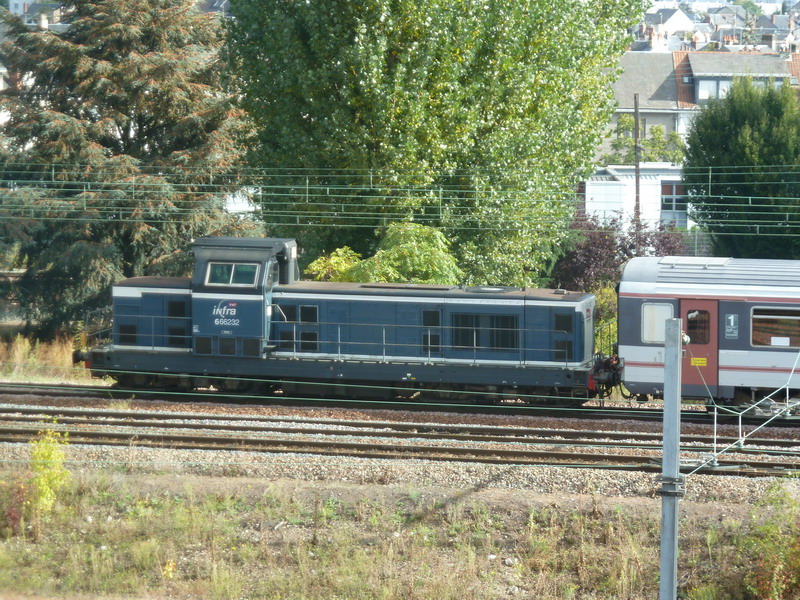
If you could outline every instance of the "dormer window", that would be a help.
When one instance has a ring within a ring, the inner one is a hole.
[[[248,287],[255,287],[258,279],[259,263],[235,263],[209,262],[207,270],[207,274],[205,284],[209,286]]]

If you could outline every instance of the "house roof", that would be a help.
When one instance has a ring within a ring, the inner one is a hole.
[[[671,8],[662,8],[652,13],[646,13],[644,16],[645,23],[652,25],[656,25],[665,23],[677,13],[679,9]]]
[[[688,55],[692,72],[695,77],[726,77],[747,76],[773,78],[791,77],[790,66],[786,59],[778,55],[714,52],[696,52]]]
[[[760,15],[755,23],[755,27],[761,29],[765,30],[769,30],[778,29],[779,25],[770,17],[765,15]],[[785,27],[788,27],[788,18],[787,16]]]
[[[791,15],[777,15],[775,14],[771,16],[771,20],[774,24],[776,28],[785,29],[790,29],[792,28],[790,24],[791,19]]]
[[[731,4],[715,8],[712,8],[707,11],[709,16],[716,15],[727,15],[734,14],[742,19],[746,19],[746,11],[743,7],[739,5]]]
[[[675,109],[677,94],[674,73],[673,58],[671,53],[638,52],[626,52],[621,59],[620,65],[624,71],[619,79],[613,86],[614,94],[617,99],[619,108],[627,108],[632,109],[634,105],[634,93],[638,93],[640,109]]]

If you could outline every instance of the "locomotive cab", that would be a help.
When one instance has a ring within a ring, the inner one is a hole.
[[[261,357],[269,350],[272,292],[275,285],[294,282],[298,277],[296,241],[288,239],[232,238],[202,238],[194,244],[195,267],[191,284],[192,298],[192,332],[194,353],[202,355]]]

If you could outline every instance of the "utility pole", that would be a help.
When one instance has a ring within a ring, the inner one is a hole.
[[[658,493],[662,498],[662,519],[660,569],[660,591],[659,600],[675,600],[677,596],[678,534],[679,500],[685,493],[684,480],[679,471],[680,463],[679,455],[680,431],[682,332],[682,319],[666,319],[665,342],[663,441],[663,451],[661,488]]]

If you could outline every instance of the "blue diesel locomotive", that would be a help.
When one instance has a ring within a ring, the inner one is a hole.
[[[209,387],[240,393],[267,393],[279,389],[286,393],[377,399],[424,399],[497,401],[510,398],[542,404],[577,405],[605,393],[620,380],[615,362],[594,354],[594,295],[567,291],[485,286],[467,287],[413,284],[367,284],[300,281],[297,263],[297,245],[293,239],[202,238],[193,245],[195,264],[192,278],[140,277],[124,280],[113,286],[113,322],[110,340],[87,353],[93,376],[114,378],[122,386],[136,388],[167,386],[185,390]]]

